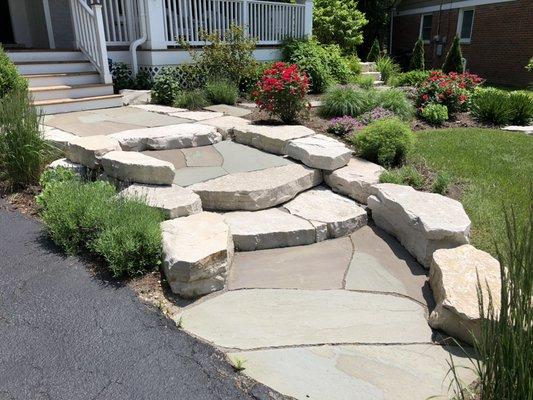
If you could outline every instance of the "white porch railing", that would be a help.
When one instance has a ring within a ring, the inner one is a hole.
[[[108,45],[128,45],[139,37],[139,26],[138,0],[103,0],[102,5],[102,9],[106,41]]]
[[[107,49],[104,34],[103,22],[101,6],[94,1],[90,7],[85,0],[71,0],[71,7],[75,29],[77,46],[87,57],[99,72],[103,79],[104,83],[111,83],[112,79],[109,69],[107,54]]]

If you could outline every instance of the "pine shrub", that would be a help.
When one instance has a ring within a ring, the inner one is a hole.
[[[413,71],[421,71],[425,70],[425,60],[424,45],[422,39],[419,38],[416,42],[413,51],[412,57],[411,57],[409,69]]]
[[[444,63],[442,67],[442,71],[447,74],[451,72],[455,72],[460,73],[464,72],[464,69],[460,44],[460,40],[458,36],[456,36],[446,56]]]

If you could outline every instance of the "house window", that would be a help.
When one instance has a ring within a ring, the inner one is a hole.
[[[420,29],[420,33],[419,37],[425,42],[429,42],[431,38],[432,22],[433,15],[431,14],[423,14],[421,17]]]
[[[457,29],[457,33],[462,43],[469,43],[471,40],[473,27],[474,13],[474,9],[461,9],[459,12]]]

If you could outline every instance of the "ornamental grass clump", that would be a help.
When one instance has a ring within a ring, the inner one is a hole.
[[[479,88],[473,95],[471,99],[471,111],[473,116],[478,120],[489,124],[498,125],[504,125],[510,122],[511,116],[511,111],[509,107],[509,96],[507,92],[493,88]]]
[[[269,69],[265,70],[260,80],[251,94],[259,109],[267,111],[271,115],[279,118],[285,123],[292,123],[296,121],[303,111],[307,109],[308,103],[306,100],[306,95],[309,89],[309,79],[305,73],[300,72],[297,65],[289,65],[282,62],[277,62]]]
[[[216,80],[207,82],[205,90],[205,94],[209,102],[213,104],[219,104],[234,105],[237,101],[239,94],[239,89],[236,84],[228,80]]]
[[[376,92],[372,90],[370,91],[351,86],[336,86],[330,88],[327,92],[318,111],[319,111],[320,115],[326,118],[349,116],[356,117],[370,110],[374,107],[375,103]]]
[[[330,120],[326,129],[328,133],[341,137],[354,133],[364,127],[364,126],[361,122],[354,118],[349,116],[344,116],[342,117],[337,117]]]

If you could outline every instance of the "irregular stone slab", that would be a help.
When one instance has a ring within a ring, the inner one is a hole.
[[[113,122],[109,121],[103,121],[99,122],[82,122],[62,123],[58,123],[57,126],[61,129],[80,137],[84,137],[102,135],[108,135],[127,130],[140,128],[140,126],[131,124]]]
[[[480,339],[482,320],[479,312],[477,288],[478,284],[478,276],[481,285],[486,313],[488,308],[489,298],[489,290],[492,297],[494,309],[497,315],[501,305],[501,278],[499,262],[489,254],[470,245],[463,245],[452,249],[442,249],[434,251],[430,271],[430,277],[429,281],[437,304],[430,316],[429,323],[433,328],[441,330],[468,343],[473,344],[473,338]]]
[[[318,290],[253,289],[247,290],[231,291],[185,309],[182,315],[183,328],[189,332],[222,347],[246,350],[267,347],[326,344],[331,343],[426,343],[431,341],[432,332],[426,321],[424,308],[411,300],[391,295],[350,292],[342,290]]]
[[[255,211],[272,207],[285,202],[293,198],[300,192],[320,184],[322,177],[320,171],[312,169],[296,164],[250,172],[234,173],[193,185],[189,188],[201,196],[203,207],[211,210],[225,210],[229,211],[242,210]]]
[[[395,236],[404,246],[424,267],[429,268],[433,251],[442,248],[449,248],[468,243],[471,223],[460,202],[438,194],[417,191],[409,186],[390,184],[376,184],[372,188],[372,194],[367,201],[374,220],[377,225]]]
[[[187,124],[182,124],[172,125],[150,128],[145,128],[123,131],[109,136],[118,140],[123,150],[130,151],[157,150],[177,149],[209,145],[216,143],[222,140],[221,134],[213,127],[200,124]]]
[[[69,143],[65,149],[66,156],[72,162],[84,165],[91,169],[95,168],[99,163],[100,158],[108,152],[120,150],[120,145],[118,141],[108,136],[99,135],[95,136],[74,138]]]
[[[110,176],[123,181],[159,185],[171,185],[174,179],[175,168],[171,163],[153,158],[137,152],[114,151],[108,153],[102,157],[101,163],[105,173]]]
[[[165,213],[167,218],[172,219],[179,217],[186,216],[198,213],[202,211],[201,201],[198,195],[187,189],[176,185],[168,186],[161,186],[137,184],[133,184],[120,192],[120,195],[126,197],[140,199],[150,206],[158,209]]]
[[[346,237],[309,245],[247,252],[236,253],[231,269],[227,286],[229,290],[248,288],[323,289],[342,289],[344,276],[351,259],[353,250],[351,240]]]
[[[201,122],[202,124],[209,125],[214,127],[222,134],[225,139],[231,134],[232,134],[235,127],[248,125],[251,124],[251,121],[243,118],[231,116],[222,116],[222,117],[205,120]]]
[[[533,125],[528,125],[530,126],[508,126],[501,128],[504,130],[509,131],[520,132],[524,133],[528,135],[533,135]]]
[[[189,167],[185,168],[176,170],[174,181],[174,183],[180,186],[187,187],[197,183],[206,181],[223,176],[227,175],[227,171],[226,171],[221,167]]]
[[[143,151],[140,153],[160,160],[169,162],[173,164],[175,169],[178,170],[187,167],[186,159],[184,154],[182,150],[176,149],[172,149],[168,150],[153,150]]]
[[[41,129],[43,133],[43,138],[53,146],[60,150],[64,150],[67,146],[69,142],[79,137],[78,136],[68,132],[55,128],[47,126],[42,125]]]
[[[224,161],[222,155],[218,152],[214,146],[204,146],[200,147],[182,149],[181,151],[185,157],[187,167],[205,167],[222,166]]]
[[[367,224],[367,213],[352,200],[336,194],[329,190],[322,187],[317,187],[300,194],[283,206],[291,213],[299,217],[326,225],[327,233],[327,237],[334,238],[348,235],[363,226]]]
[[[230,141],[223,141],[215,144],[213,147],[220,153],[224,160],[222,167],[229,173],[254,171],[286,165],[294,164],[291,160],[267,153],[254,148]]]
[[[48,165],[48,168],[53,169],[60,167],[70,170],[71,170],[78,174],[82,176],[86,174],[87,173],[87,169],[84,165],[75,163],[65,158],[63,158],[54,161]]]
[[[154,104],[137,104],[135,105],[131,105],[131,107],[137,108],[146,111],[169,115],[169,114],[179,112],[183,112],[187,111],[186,109],[167,106]]]
[[[367,345],[363,346],[351,345],[298,348],[273,349],[230,353],[229,359],[245,361],[243,373],[283,394],[300,400],[317,399],[340,400],[352,399],[363,400],[422,400],[434,397],[448,398],[448,387],[451,377],[448,364],[452,356],[461,380],[467,386],[476,379],[469,357],[474,354],[470,348],[467,354],[458,346],[443,347],[431,344],[416,344],[414,345],[391,345],[385,346]]]
[[[223,289],[227,270],[232,261],[234,252],[232,238],[228,227],[220,215],[207,212],[203,212],[198,214],[166,221],[161,224],[163,249],[163,267],[166,278],[173,292],[187,298],[199,296]]]
[[[434,307],[433,296],[427,282],[427,272],[396,239],[377,227],[364,226],[350,236],[354,246],[354,253],[346,277],[345,289],[350,290],[360,290],[374,292],[383,292],[394,293],[410,297],[423,304],[427,304],[430,309]]]
[[[192,122],[188,119],[180,118],[173,116],[160,114],[128,107],[123,107],[120,109],[130,109],[133,111],[126,113],[114,112],[106,113],[106,120],[115,122],[132,124],[145,127],[161,127]]]
[[[201,121],[216,118],[222,117],[224,114],[220,112],[202,111],[187,111],[183,112],[178,112],[172,113],[169,115],[184,119],[196,121]]]
[[[316,135],[288,141],[285,151],[287,155],[292,158],[298,160],[311,167],[330,171],[335,170],[344,166],[348,163],[351,157],[352,151],[341,142],[337,140],[324,135]]]
[[[331,187],[334,191],[347,196],[363,204],[367,204],[367,199],[370,194],[370,190],[372,185],[379,183],[380,176],[385,170],[383,167],[363,159],[352,157],[346,166],[334,171],[328,171],[324,173],[324,179],[326,184]]]
[[[272,153],[280,155],[285,155],[285,149],[287,142],[294,139],[307,137],[315,134],[314,131],[304,126],[293,125],[273,126],[250,125],[246,126],[238,126],[233,128],[234,140],[239,143],[250,146]]]
[[[151,90],[143,90],[125,89],[121,89],[120,93],[123,99],[123,105],[133,105],[150,103],[151,99]]]
[[[248,211],[243,211],[231,212],[224,214],[224,219],[229,226],[232,234],[236,249],[242,251],[247,251],[304,245],[314,243],[315,241],[315,228],[307,221],[276,208],[265,210],[252,212]]]
[[[242,117],[247,115],[251,113],[251,110],[239,107],[228,105],[222,104],[218,104],[220,105],[213,105],[203,108],[206,110],[217,112],[220,112],[226,115],[236,117]]]

